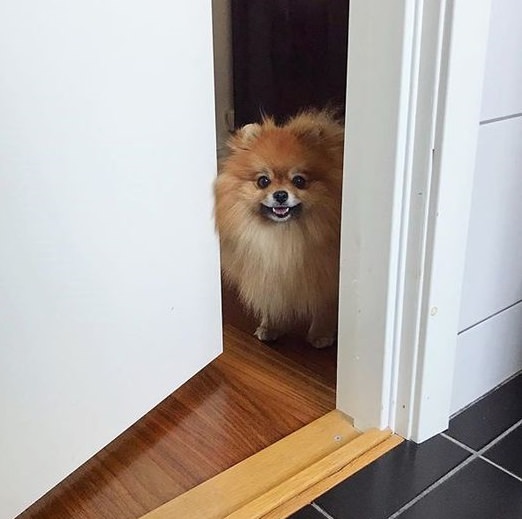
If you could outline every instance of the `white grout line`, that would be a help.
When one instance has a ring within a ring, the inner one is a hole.
[[[336,519],[333,517],[324,510],[318,505],[314,502],[312,502],[311,505],[315,510],[322,514],[325,518],[330,519]]]
[[[522,478],[513,473],[501,466],[489,459],[482,456],[479,457],[479,458],[505,473],[522,482]]]
[[[474,460],[478,458],[478,454],[473,454],[462,462],[438,480],[428,487],[414,498],[407,503],[395,513],[391,515],[388,519],[394,519],[400,515],[401,513],[410,508],[432,491],[439,486],[449,479],[455,474]]]
[[[522,425],[522,419],[517,422],[507,429],[493,440],[489,443],[487,444],[478,451],[478,454],[481,455],[487,450],[502,440],[512,432],[520,426]]]
[[[512,432],[519,427],[522,426],[522,419],[514,424],[491,442],[484,447],[478,452],[480,459],[484,460],[509,475],[522,482],[522,478],[513,473],[484,456],[487,450],[488,450],[502,440]]]
[[[449,479],[458,472],[473,461],[480,459],[487,462],[511,476],[522,482],[522,479],[487,459],[482,456],[483,453],[496,444],[518,427],[522,425],[522,419],[517,422],[493,440],[477,451],[444,433],[441,436],[457,445],[471,454],[471,455],[458,465],[411,500],[387,519],[396,519],[400,514],[414,505],[429,493]]]
[[[445,433],[441,433],[440,436],[444,437],[446,440],[450,441],[465,450],[471,453],[472,454],[477,454],[477,451],[474,450],[468,446]]]
[[[471,455],[464,460],[450,471],[420,493],[394,513],[387,519],[394,519],[400,516],[405,511],[411,507],[436,488],[445,482],[462,469],[473,461],[480,459],[486,462],[514,478],[522,482],[522,478],[512,473],[506,469],[485,457],[483,455],[486,451],[498,443],[516,429],[522,425],[522,419],[521,419],[479,450],[475,450],[445,433],[439,435],[458,446],[469,453]],[[310,504],[327,519],[335,519],[315,503]]]

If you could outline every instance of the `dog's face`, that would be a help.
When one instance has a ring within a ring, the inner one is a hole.
[[[265,222],[280,224],[299,219],[313,217],[317,212],[336,204],[339,197],[338,171],[332,176],[332,170],[340,167],[321,145],[321,135],[312,133],[300,134],[288,128],[265,123],[264,125],[248,125],[240,130],[230,142],[231,153],[224,163],[216,187],[218,218],[221,204],[222,213],[226,209],[227,216],[245,219],[260,219]]]
[[[286,171],[282,170],[274,171],[267,167],[257,174],[255,182],[256,190],[254,199],[259,199],[259,211],[260,215],[279,223],[285,222],[299,215],[303,207],[302,197],[306,200],[306,195],[303,190],[309,189],[309,181],[306,173],[299,168],[290,168]]]

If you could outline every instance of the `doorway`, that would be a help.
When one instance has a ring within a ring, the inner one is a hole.
[[[280,0],[268,2],[255,2],[243,0],[213,0],[217,140],[218,156],[226,155],[226,141],[234,131],[247,124],[260,122],[265,114],[281,123],[300,111],[310,108],[333,108],[343,118],[345,106],[349,0],[341,1],[310,2],[301,0]],[[321,350],[314,349],[302,339],[303,331],[298,329],[269,344],[268,348],[306,369],[319,370],[326,379],[329,386],[334,390],[336,381],[337,350],[335,346]],[[240,302],[234,289],[223,282],[223,321],[225,330],[229,327],[251,335],[258,324]],[[262,345],[256,338],[251,337],[252,344]],[[225,339],[224,349],[226,354],[227,344]]]
[[[254,2],[246,0],[217,0],[223,2],[230,2],[230,12],[234,124],[236,129],[246,124],[260,121],[261,114],[265,113],[281,121],[309,107],[320,108],[335,106],[344,111],[346,87],[349,0],[313,2],[306,0],[280,0],[265,2]]]

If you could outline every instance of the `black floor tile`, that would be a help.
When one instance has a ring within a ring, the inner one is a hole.
[[[438,436],[420,445],[409,442],[405,442],[340,484],[335,487],[316,500],[317,504],[336,519],[383,519],[387,518],[469,456],[468,452],[445,438]]]
[[[448,435],[476,450],[480,449],[522,418],[522,373],[499,388],[451,420]]]
[[[486,462],[478,459],[473,461],[421,499],[410,508],[399,515],[399,519],[521,519],[522,515],[522,483]]]
[[[500,441],[484,453],[484,457],[489,459],[518,476],[522,478],[522,426],[519,426]]]
[[[290,519],[325,519],[325,516],[317,511],[315,508],[309,505],[300,510],[287,518]]]

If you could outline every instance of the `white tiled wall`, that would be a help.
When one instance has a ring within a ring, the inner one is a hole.
[[[522,113],[522,0],[493,0],[492,5],[490,33],[486,65],[486,71],[483,96],[482,121]]]
[[[462,330],[522,299],[522,116],[480,126],[475,182],[472,201],[472,210],[469,230],[460,324]]]
[[[513,374],[513,366],[522,366],[522,350],[521,346],[522,328],[522,305],[518,304],[492,318],[480,323],[459,336],[459,342],[456,361],[460,368],[459,375],[455,378],[453,387],[452,412],[458,411]]]
[[[480,129],[462,301],[459,336],[452,407],[454,412],[476,399],[522,368],[522,2],[518,0],[493,0],[483,96],[482,117]]]

